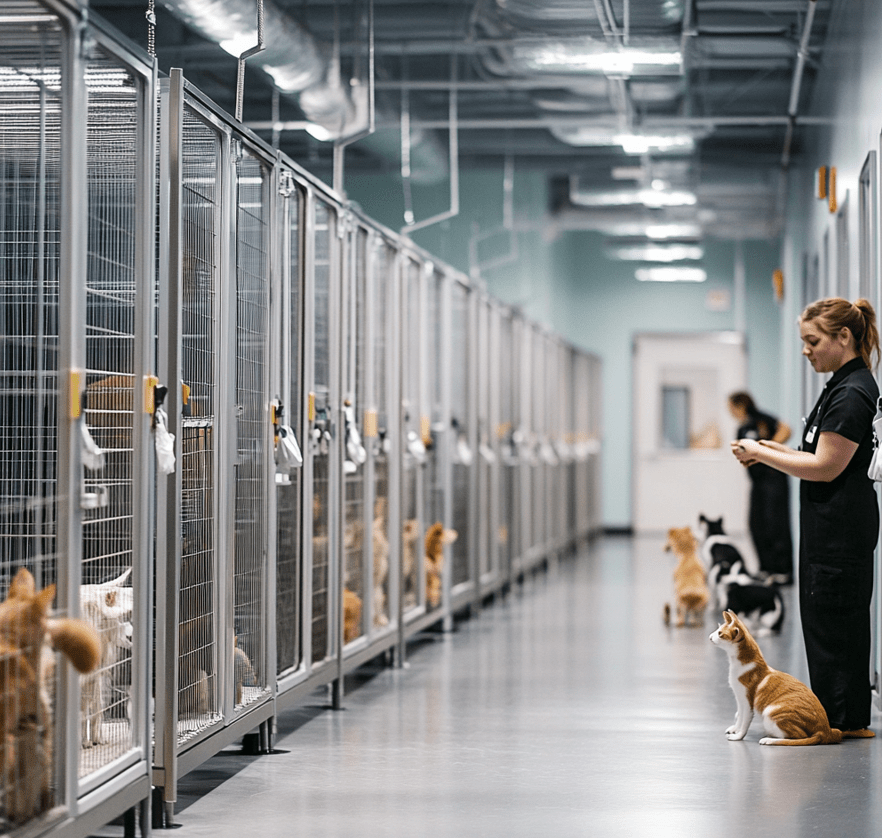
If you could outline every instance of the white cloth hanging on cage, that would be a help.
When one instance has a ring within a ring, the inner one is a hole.
[[[105,463],[104,451],[98,446],[91,434],[86,421],[81,421],[81,450],[82,462],[85,468],[94,471],[104,468]]]
[[[168,475],[174,472],[175,468],[174,435],[169,432],[167,414],[163,408],[159,407],[155,410],[153,426],[154,439],[157,462],[157,468],[160,474]]]
[[[276,473],[288,475],[293,469],[302,467],[303,461],[302,453],[293,430],[289,425],[279,425],[276,439],[275,452]]]

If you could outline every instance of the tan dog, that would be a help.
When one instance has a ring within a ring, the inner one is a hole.
[[[689,526],[669,529],[665,550],[673,551],[678,561],[673,574],[674,581],[676,616],[676,625],[680,627],[687,625],[702,625],[704,612],[709,600],[709,590],[706,583],[705,569],[699,558],[697,550],[697,540]],[[671,605],[666,603],[664,611],[665,624],[671,624]]]
[[[426,601],[428,606],[434,608],[440,604],[442,587],[441,575],[443,567],[444,553],[444,545],[453,543],[458,538],[458,533],[454,530],[444,528],[441,522],[437,522],[430,526],[426,533],[425,544]]]
[[[48,642],[65,655],[79,672],[89,672],[98,665],[101,652],[100,640],[94,628],[84,621],[47,616],[55,593],[55,586],[51,585],[38,593],[31,573],[22,567],[13,580],[6,601],[0,605],[0,744],[0,775],[7,819],[15,824],[29,820],[52,805],[50,782],[52,770],[52,732],[50,707],[42,677],[43,672],[50,669],[48,650],[44,655],[44,645]]]

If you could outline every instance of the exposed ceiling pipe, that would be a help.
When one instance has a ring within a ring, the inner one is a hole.
[[[794,71],[788,108],[788,120],[782,157],[782,166],[785,168],[789,166],[792,141],[799,101],[799,96],[806,62],[809,56],[808,48],[814,16],[817,6],[817,0],[808,0],[808,7],[798,50],[796,66]]]
[[[453,217],[458,216],[460,209],[458,131],[458,99],[456,86],[457,70],[457,55],[452,55],[451,60],[451,77],[452,83],[449,96],[449,113],[448,117],[449,137],[449,168],[450,202],[449,209],[423,220],[415,221],[412,206],[411,181],[411,139],[409,106],[402,108],[401,126],[402,138],[402,165],[401,170],[405,196],[405,224],[401,229],[401,234],[407,234]],[[406,92],[403,92],[403,105],[407,106]]]
[[[368,66],[367,70],[368,80],[367,103],[368,107],[367,124],[365,128],[345,137],[335,139],[334,148],[333,185],[337,193],[344,194],[344,174],[345,152],[346,146],[373,134],[376,129],[375,108],[375,62],[374,39],[374,0],[368,0]],[[357,83],[358,79],[353,79],[353,83]]]
[[[260,57],[253,62],[270,75],[279,89],[285,93],[295,93],[321,82],[325,77],[327,62],[315,40],[295,21],[270,2],[264,0],[265,48]],[[207,39],[219,44],[227,51],[237,57],[257,41],[254,0],[162,0],[163,5],[180,20]]]
[[[324,127],[329,138],[351,136],[365,127],[365,114],[372,106],[363,102],[364,96],[354,101],[349,90],[333,82],[334,76],[327,49],[295,20],[268,0],[264,0],[264,50],[248,62],[266,72],[273,80],[274,86],[284,94],[296,95],[307,120],[282,123],[274,119],[269,122],[248,123],[256,131],[261,126],[277,135],[281,130],[306,130],[318,125]],[[160,0],[167,9],[190,28],[237,57],[257,40],[257,28],[255,24],[255,0]],[[431,133],[415,130],[412,137],[413,173],[414,182],[428,183],[437,182],[447,176],[447,160],[440,145]],[[361,141],[379,156],[398,162],[399,145],[390,136],[375,132]]]

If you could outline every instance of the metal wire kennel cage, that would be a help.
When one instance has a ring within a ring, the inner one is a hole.
[[[154,72],[151,63],[132,53],[98,23],[82,21],[76,6],[15,1],[0,8],[0,171],[0,341],[3,347],[0,393],[0,593],[7,598],[13,574],[25,567],[34,577],[36,590],[55,587],[55,610],[90,622],[99,637],[94,670],[75,678],[65,662],[35,651],[30,679],[10,681],[18,652],[7,643],[2,654],[4,720],[7,727],[2,788],[4,826],[9,829],[40,817],[34,834],[99,825],[149,798],[148,740],[150,568],[147,535],[151,476],[152,323],[149,312],[153,283],[153,224]],[[33,702],[37,725],[16,723]]]

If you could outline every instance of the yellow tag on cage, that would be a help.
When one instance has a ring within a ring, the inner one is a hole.
[[[376,410],[367,410],[364,412],[363,425],[364,438],[376,438],[378,435],[378,415]]]
[[[69,378],[70,392],[70,410],[69,417],[72,419],[79,419],[82,413],[81,388],[81,371],[77,370],[71,370]]]
[[[191,390],[190,386],[182,382],[181,387],[181,391],[182,405],[186,406],[188,404]]]
[[[277,423],[277,408],[275,404],[271,404],[271,423],[274,427]]]
[[[152,415],[156,411],[155,398],[155,388],[159,383],[158,377],[151,375],[147,375],[145,378],[145,413]]]
[[[423,444],[428,447],[432,441],[431,432],[430,417],[426,415],[422,415],[420,418],[420,433]]]
[[[308,422],[315,422],[316,412],[316,397],[314,392],[309,392],[308,397]]]

